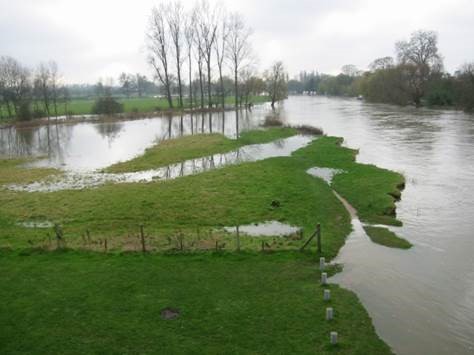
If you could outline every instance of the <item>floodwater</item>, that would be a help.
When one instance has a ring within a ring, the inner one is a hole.
[[[290,123],[309,124],[321,127],[326,134],[344,137],[346,146],[360,150],[357,160],[401,172],[406,178],[406,187],[397,206],[398,218],[404,223],[403,227],[391,229],[415,245],[411,250],[397,250],[373,244],[358,223],[354,223],[354,230],[336,261],[344,264],[344,271],[331,280],[355,291],[371,315],[378,333],[398,354],[474,354],[474,116],[455,111],[441,111],[369,104],[355,100],[318,97],[293,97],[286,101],[281,113]]]
[[[38,192],[52,192],[62,190],[81,189],[95,187],[107,183],[145,183],[157,180],[167,180],[185,176],[197,174],[206,171],[220,168],[245,162],[252,162],[275,157],[291,156],[291,153],[305,146],[315,138],[301,135],[296,135],[284,139],[280,139],[270,143],[247,145],[233,151],[226,153],[213,155],[185,161],[156,169],[126,173],[112,173],[90,172],[83,171],[79,172],[71,171],[61,175],[50,177],[43,181],[39,181],[24,185],[13,184],[6,187],[15,191]]]
[[[406,176],[406,187],[397,206],[398,218],[404,223],[403,227],[389,227],[415,245],[411,250],[391,249],[371,242],[357,223],[336,261],[344,264],[344,271],[331,279],[355,291],[373,319],[378,334],[399,354],[474,354],[474,116],[455,111],[440,111],[369,104],[356,100],[319,97],[292,97],[285,101],[278,114],[286,122],[292,124],[306,124],[321,127],[326,134],[344,137],[346,146],[359,149],[358,161],[398,171]],[[191,122],[191,117],[157,118],[105,124],[90,123],[52,126],[48,136],[45,127],[17,131],[13,128],[0,130],[0,155],[40,155],[45,157],[39,165],[60,167],[68,171],[92,171],[140,154],[156,141],[185,134],[200,132],[220,131],[231,137],[235,135],[235,115],[227,112],[225,120],[218,114],[194,115]],[[241,114],[241,129],[257,127],[270,112],[266,105]]]
[[[307,170],[307,173],[311,175],[322,179],[328,183],[329,184],[331,184],[333,177],[338,174],[343,173],[344,173],[344,171],[340,169],[336,169],[320,167],[314,167]]]
[[[276,221],[265,221],[267,222],[258,223],[247,225],[239,226],[239,232],[246,235],[255,237],[266,236],[288,236],[299,232],[300,228]],[[236,233],[236,227],[224,227],[224,230],[231,233]]]
[[[104,168],[120,161],[126,161],[144,153],[145,149],[160,141],[185,135],[200,133],[223,133],[229,137],[235,137],[235,112],[226,112],[225,113],[199,114],[176,116],[146,118],[137,120],[109,122],[84,122],[76,124],[68,124],[60,123],[56,125],[18,129],[11,127],[0,130],[0,156],[21,156],[44,157],[39,161],[33,164],[38,167],[51,167],[60,168],[67,171],[84,172]],[[255,108],[252,115],[247,111],[240,112],[239,126],[242,131],[258,127],[268,112],[267,105],[262,105]]]

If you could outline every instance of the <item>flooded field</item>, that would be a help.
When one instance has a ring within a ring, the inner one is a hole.
[[[372,317],[379,335],[399,354],[472,354],[474,350],[474,257],[473,221],[474,209],[474,116],[454,111],[441,111],[369,104],[355,100],[318,97],[290,97],[279,110],[278,115],[285,123],[299,125],[306,124],[320,127],[329,135],[345,137],[345,145],[359,150],[358,161],[401,172],[406,177],[406,187],[397,206],[398,217],[403,223],[403,227],[389,227],[414,245],[410,250],[397,250],[374,244],[369,239],[360,225],[353,222],[354,230],[336,261],[344,264],[344,271],[331,279],[356,292]],[[230,137],[235,137],[235,114],[229,112],[223,117],[221,113],[176,117],[162,117],[110,123],[82,123],[75,125],[60,124],[56,126],[16,130],[12,128],[0,130],[0,156],[34,156],[43,157],[36,165],[59,167],[69,174],[93,174],[98,169],[135,157],[157,141],[200,132],[222,132]],[[253,112],[242,112],[241,128],[246,129],[258,127],[270,113],[269,107],[265,105],[254,108]],[[309,172],[329,182],[335,172],[317,169]],[[170,176],[180,175],[182,168],[178,166],[170,170]],[[183,171],[192,170],[192,163],[186,163]],[[136,179],[154,179],[153,174]],[[208,160],[200,166],[208,166],[212,163]],[[276,144],[271,150],[280,150]],[[220,158],[207,158],[217,162]]]

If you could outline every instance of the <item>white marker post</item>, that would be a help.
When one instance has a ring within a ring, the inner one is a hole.
[[[329,301],[331,298],[331,293],[329,289],[325,289],[323,295],[324,302],[325,301]]]
[[[320,257],[320,269],[321,271],[325,269],[325,259],[324,257]]]
[[[328,307],[327,309],[326,307],[326,320],[328,320],[328,321],[333,319],[333,309],[332,307]]]
[[[321,284],[323,285],[327,285],[327,274],[328,273],[324,272],[322,273],[321,274]]]
[[[336,345],[338,341],[338,333],[334,331],[331,331],[330,334],[330,342],[332,345]]]

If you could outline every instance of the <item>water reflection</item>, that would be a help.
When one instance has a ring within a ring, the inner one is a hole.
[[[105,167],[121,161],[125,161],[143,153],[145,149],[157,142],[186,135],[202,133],[222,133],[229,137],[236,137],[235,111],[185,114],[181,116],[166,116],[119,122],[86,122],[75,124],[58,123],[53,125],[20,129],[13,127],[0,129],[0,155],[9,157],[22,156],[46,157],[34,165],[36,166],[61,168],[68,171],[91,171]],[[265,104],[253,109],[253,114],[240,113],[240,130],[247,130],[257,128],[262,121],[262,113],[268,110]]]
[[[51,192],[68,189],[81,189],[93,187],[108,183],[144,183],[156,180],[166,180],[200,173],[206,171],[245,162],[251,162],[266,159],[273,157],[288,156],[294,151],[307,145],[313,138],[308,136],[297,135],[289,138],[278,140],[274,142],[263,144],[248,145],[234,151],[222,154],[217,154],[187,161],[151,170],[128,173],[113,174],[90,172],[71,172],[67,173],[63,176],[52,177],[44,181],[40,181],[25,185],[10,185],[6,187],[15,191],[38,192]]]

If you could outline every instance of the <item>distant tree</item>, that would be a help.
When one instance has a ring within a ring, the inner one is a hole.
[[[0,80],[3,84],[3,89],[2,99],[7,110],[9,117],[15,117],[19,119],[26,120],[31,118],[31,103],[32,95],[31,74],[29,69],[20,64],[17,60],[11,57],[0,57]]]
[[[403,71],[408,85],[406,86],[413,101],[418,107],[421,103],[421,100],[425,93],[427,83],[433,73],[438,73],[442,71],[442,58],[438,52],[437,41],[437,34],[432,31],[420,31],[413,32],[409,41],[401,41],[396,43],[396,51],[400,67]]]
[[[354,77],[360,75],[360,71],[356,66],[351,64],[346,64],[348,65],[344,65],[341,69],[341,73],[345,75],[350,77]]]
[[[288,80],[288,76],[286,72],[283,63],[280,61],[278,61],[273,64],[271,68],[265,72],[264,76],[266,81],[267,90],[270,96],[271,102],[271,107],[274,108],[277,101],[280,101],[286,98],[288,94],[288,85],[287,87]]]
[[[171,80],[169,64],[170,56],[170,38],[166,23],[166,6],[162,3],[157,7],[153,7],[147,34],[149,57],[149,62],[155,70],[156,77],[164,87],[169,107],[172,108],[173,104],[171,92]]]
[[[375,59],[369,66],[369,67],[372,71],[381,70],[392,68],[395,65],[393,57],[387,56]]]
[[[459,98],[459,105],[465,110],[470,112],[474,111],[474,62],[463,65],[457,72],[456,77],[457,95]]]
[[[122,72],[119,77],[119,82],[121,86],[121,88],[123,92],[127,98],[130,98],[133,89],[135,85],[135,80],[134,76],[131,75],[124,72]]]

